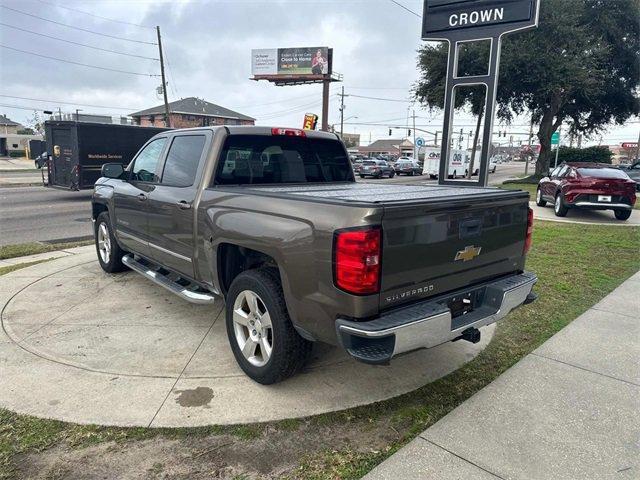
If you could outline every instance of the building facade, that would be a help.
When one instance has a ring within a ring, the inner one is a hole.
[[[195,97],[190,97],[169,103],[169,112],[170,124],[172,128],[190,128],[207,126],[230,125],[255,125],[255,119],[249,116],[231,110]],[[155,127],[165,127],[165,107],[164,104],[155,107],[130,114],[136,125]]]
[[[23,128],[22,125],[9,119],[4,115],[0,115],[0,133],[5,135],[10,134],[17,134],[18,129]]]
[[[386,139],[382,140],[378,140],[372,143],[368,146],[359,148],[359,153],[372,157],[379,155],[386,155],[394,157],[407,156],[413,156],[413,152],[414,146],[412,142],[407,139]]]

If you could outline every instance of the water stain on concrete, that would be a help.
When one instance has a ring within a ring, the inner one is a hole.
[[[194,389],[180,390],[175,390],[174,393],[179,394],[176,399],[176,403],[183,407],[200,407],[202,406],[207,407],[213,398],[213,390],[208,387],[198,387]]]

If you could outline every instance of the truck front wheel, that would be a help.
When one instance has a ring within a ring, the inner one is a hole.
[[[232,283],[226,297],[226,325],[229,342],[237,362],[243,371],[256,382],[263,384],[271,384],[279,382],[295,374],[304,366],[311,352],[312,343],[302,338],[295,330],[289,316],[278,274],[274,269],[259,269],[246,271],[237,276]]]
[[[108,273],[113,273],[126,270],[126,266],[122,262],[122,258],[126,253],[120,248],[114,235],[108,212],[105,211],[99,214],[96,220],[95,225],[94,235],[97,254],[100,265],[103,270]]]

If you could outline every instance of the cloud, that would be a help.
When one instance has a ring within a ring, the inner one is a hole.
[[[331,85],[330,123],[339,123],[339,89],[344,85],[347,94],[407,100],[410,88],[417,79],[416,52],[420,45],[420,20],[387,0],[253,0],[183,1],[114,1],[104,2],[48,0],[6,0],[3,5],[51,20],[118,37],[151,42],[156,42],[155,30],[106,20],[97,16],[153,27],[160,24],[167,63],[170,100],[191,96],[196,96],[255,117],[259,123],[299,126],[306,110],[320,114],[321,85],[282,87],[250,80],[250,51],[254,48],[310,46],[328,46],[334,48],[334,71],[344,74],[344,82]],[[130,108],[126,110],[81,107],[85,113],[128,113],[162,103],[154,89],[161,83],[159,78],[129,75],[63,63],[0,48],[0,94]],[[98,51],[0,26],[0,43],[24,50],[87,64],[147,74],[159,74],[158,62]],[[0,22],[77,42],[143,56],[158,57],[156,46],[105,37],[72,29],[0,8]],[[400,126],[406,123],[408,103],[376,101],[346,96],[345,115],[359,117],[346,123],[394,119]],[[367,140],[388,136],[387,127],[347,125],[346,131],[362,133]],[[40,102],[0,97],[0,105],[34,106],[43,109],[58,108],[56,102]],[[19,121],[25,121],[32,112],[0,106],[0,111]],[[407,7],[421,12],[422,0],[404,0]],[[418,111],[419,121],[425,123],[430,114]],[[63,111],[73,112],[75,105],[60,105]],[[74,10],[89,12],[92,16]]]

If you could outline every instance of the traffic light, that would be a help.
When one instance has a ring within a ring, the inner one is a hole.
[[[406,136],[410,137],[411,135],[411,129],[408,129],[408,135]]]
[[[389,128],[389,134],[387,135],[392,136],[392,130],[393,129]]]

